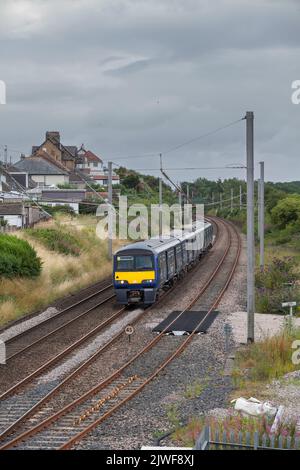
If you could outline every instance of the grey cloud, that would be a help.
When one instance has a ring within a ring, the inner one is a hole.
[[[0,16],[5,24],[0,30],[1,65],[0,78],[7,83],[8,105],[0,107],[0,143],[29,152],[32,144],[41,141],[46,129],[61,129],[63,139],[69,144],[82,142],[105,157],[163,151],[178,144],[243,116],[246,110],[255,111],[256,160],[266,159],[266,174],[275,179],[295,179],[295,173],[300,167],[297,160],[299,152],[298,136],[300,107],[291,103],[291,81],[300,79],[299,60],[300,43],[299,32],[299,7],[297,1],[277,0],[259,0],[254,1],[222,0],[215,2],[204,0],[114,0],[80,0],[26,1],[33,8],[22,16],[8,14],[11,2],[3,0],[0,4]],[[166,156],[166,164],[176,166],[218,166],[245,160],[245,131],[243,122],[213,136],[194,143]],[[158,167],[158,159],[140,158],[119,162],[137,168]],[[199,174],[213,177],[228,176],[228,170]],[[175,176],[192,179],[199,175],[195,172],[185,171]],[[21,0],[14,4],[26,4]]]

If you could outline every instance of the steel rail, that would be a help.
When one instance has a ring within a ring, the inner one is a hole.
[[[240,255],[241,247],[240,238],[238,234],[238,248],[234,263],[224,286],[205,316],[196,326],[192,332],[182,344],[166,359],[162,363],[149,377],[132,392],[122,400],[80,432],[70,439],[58,449],[61,450],[66,450],[70,448],[84,437],[102,422],[108,418],[116,411],[144,389],[165,367],[181,353],[192,340],[198,329],[204,322],[211,313],[218,305],[227,289],[235,272]],[[193,300],[188,308],[189,309],[195,302]]]
[[[136,359],[155,345],[164,334],[166,329],[165,329],[141,351],[138,353],[129,361],[107,379],[102,382],[92,389],[87,392],[81,397],[74,402],[68,405],[62,410],[51,417],[48,418],[38,425],[30,430],[22,434],[2,447],[4,449],[10,447],[26,437],[29,437],[33,432],[37,432],[46,425],[57,419],[75,406],[75,405],[80,403],[92,394],[97,393],[100,389],[104,387],[115,378]],[[193,303],[197,301],[206,290],[219,270],[230,248],[230,243],[229,242],[226,250],[213,273],[205,284],[197,296],[188,308],[190,308]],[[186,309],[173,320],[167,328],[179,318],[187,309]],[[8,436],[8,428],[0,437],[2,438]],[[76,374],[86,364],[82,364],[75,372]],[[11,428],[15,428],[16,423],[15,422]],[[53,395],[54,390],[49,394]],[[45,403],[45,398],[41,400]],[[227,226],[226,229],[229,233]],[[57,387],[60,388],[61,384]],[[107,345],[103,346],[107,348]],[[36,409],[36,404],[34,408]],[[24,418],[25,414],[22,418]]]
[[[60,317],[77,306],[82,304],[83,303],[113,287],[112,283],[108,284],[110,285],[105,286],[99,291],[95,292],[84,298],[79,300],[71,305],[58,312],[52,316],[45,319],[39,323],[38,323],[23,331],[9,338],[5,341],[6,345],[10,344],[11,342],[15,341],[36,329],[49,323],[55,319]],[[0,334],[4,334],[6,330],[3,330]]]
[[[16,357],[30,349],[40,343],[48,339],[53,335],[64,329],[77,321],[86,315],[100,306],[106,303],[115,297],[114,293],[113,295],[110,296],[104,299],[100,302],[89,308],[73,318],[62,325],[40,337],[38,339],[27,345],[24,348],[17,351],[7,358],[7,362],[8,361]],[[100,293],[99,291],[98,294]],[[1,395],[0,398],[1,400]]]
[[[40,400],[31,408],[4,431],[0,434],[0,440],[2,440],[6,437],[28,418],[35,412],[64,386],[83,370],[87,368],[97,357],[113,343],[123,335],[123,330],[114,336],[109,342],[104,345],[70,374],[52,390]],[[13,393],[18,391],[20,388],[45,371],[93,335],[97,333],[105,326],[113,320],[113,317],[105,322],[105,325],[101,324],[79,340],[71,345],[66,349],[19,382],[1,395],[0,396],[0,400],[8,397]],[[174,290],[175,290],[176,286],[174,286],[164,294],[155,304],[155,307],[159,303]],[[215,227],[216,233],[214,243],[218,240],[219,230],[218,224],[214,221],[212,221]],[[145,313],[143,311],[132,323],[133,325],[138,322]],[[150,311],[152,307],[147,307],[146,314]],[[115,314],[117,315],[125,310],[124,308]]]

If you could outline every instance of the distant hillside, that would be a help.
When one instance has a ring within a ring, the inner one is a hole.
[[[154,176],[142,174],[133,170],[128,169],[124,167],[121,167],[115,171],[119,175],[121,183],[120,187],[122,195],[127,195],[129,199],[131,198],[133,202],[142,202],[146,204],[151,203],[159,203],[159,178]],[[176,202],[176,195],[170,186],[163,182],[163,199],[165,203],[172,203]]]

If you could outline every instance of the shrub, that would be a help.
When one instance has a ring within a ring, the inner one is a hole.
[[[10,235],[0,234],[0,277],[5,277],[10,278],[19,276],[20,277],[35,277],[39,275],[41,271],[42,264],[33,247],[26,241]]]
[[[69,233],[53,228],[39,228],[35,229],[30,229],[26,231],[32,237],[39,241],[47,248],[52,251],[55,251],[62,254],[76,256],[80,255],[81,244],[75,236]]]
[[[257,311],[264,313],[273,313],[284,312],[281,303],[288,299],[300,300],[300,292],[296,282],[298,278],[296,271],[296,262],[291,258],[284,258],[282,259],[274,258],[269,266],[264,269],[264,271],[257,270],[256,275],[256,286],[257,298],[256,303]]]
[[[271,211],[271,217],[273,222],[277,227],[282,228],[286,227],[287,224],[294,223],[299,220],[300,210],[300,195],[293,195],[285,198],[279,201],[275,207]]]
[[[288,324],[283,331],[275,336],[267,338],[261,341],[251,344],[250,346],[243,350],[238,351],[236,355],[236,364],[240,371],[246,370],[247,379],[251,381],[256,381],[260,382],[269,381],[273,379],[277,379],[287,373],[299,369],[299,365],[293,364],[292,359],[293,350],[292,348],[292,344],[295,339],[299,339],[300,335],[300,330],[289,328]],[[249,360],[253,361],[251,366]]]

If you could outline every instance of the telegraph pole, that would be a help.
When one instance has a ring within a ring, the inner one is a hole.
[[[4,150],[4,165],[6,169],[7,167],[8,160],[7,157],[7,151],[8,153],[7,145],[5,145]]]
[[[240,195],[239,199],[240,211],[242,210],[242,187],[240,184],[239,191],[239,195]]]
[[[223,207],[222,198],[222,194],[220,191],[220,207],[222,210]]]
[[[112,162],[108,162],[108,201],[109,205],[108,220],[108,255],[109,259],[112,259],[112,224],[113,220],[112,207]]]
[[[255,281],[255,255],[254,232],[254,131],[253,133],[254,116],[253,112],[247,111],[246,114],[246,142],[247,164],[247,342],[250,343],[254,342],[254,319],[255,297],[254,289]]]
[[[260,162],[260,199],[259,203],[260,209],[260,221],[259,225],[260,229],[260,268],[263,272],[264,268],[264,209],[264,162]]]
[[[261,202],[260,194],[261,188],[261,184],[260,179],[258,179],[257,184],[257,214],[258,220],[257,218],[258,223],[258,227],[257,231],[258,235],[258,239],[260,239],[260,220]]]
[[[163,202],[162,191],[162,178],[159,178],[159,236],[161,239],[162,235],[162,206]]]
[[[231,188],[231,213],[233,210],[233,188]]]

